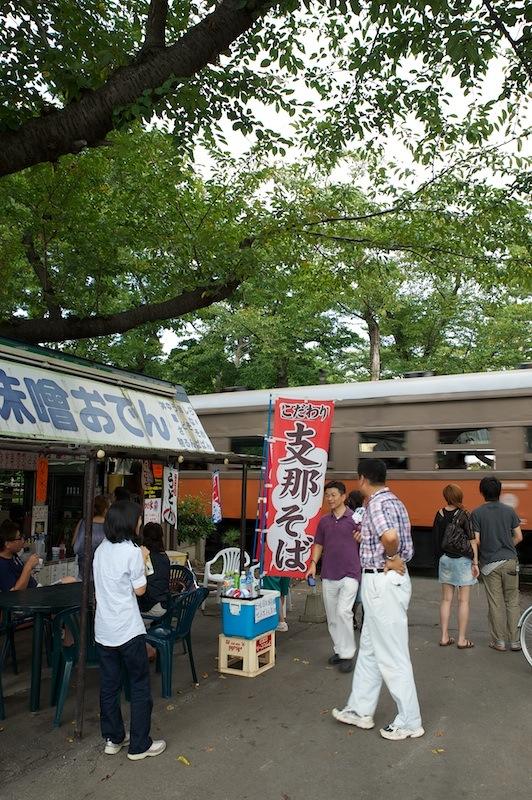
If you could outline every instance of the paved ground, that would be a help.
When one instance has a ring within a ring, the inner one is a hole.
[[[499,654],[488,649],[483,591],[479,588],[473,593],[471,637],[477,645],[472,651],[438,648],[438,584],[429,578],[415,578],[410,618],[412,655],[426,732],[422,739],[391,743],[381,739],[377,729],[395,716],[391,697],[384,690],[376,717],[377,728],[366,732],[338,724],[330,716],[331,707],[345,703],[351,680],[325,664],[331,648],[325,626],[300,623],[296,620],[304,602],[304,591],[295,592],[289,634],[278,634],[277,667],[255,679],[220,676],[216,671],[216,642],[220,624],[216,616],[199,617],[194,628],[194,644],[201,686],[193,688],[186,656],[175,655],[175,697],[170,701],[161,700],[158,678],[154,678],[153,736],[167,738],[169,750],[159,758],[131,764],[124,755],[104,756],[98,730],[96,671],[90,673],[84,741],[72,741],[73,691],[67,705],[62,729],[52,730],[50,708],[31,716],[27,710],[27,696],[8,674],[4,679],[8,718],[0,724],[0,797],[4,800],[62,799],[134,800],[138,798],[244,800],[314,800],[348,797],[409,800],[530,798],[532,791],[532,703],[532,671],[521,654]],[[523,606],[532,602],[530,595],[523,597]]]

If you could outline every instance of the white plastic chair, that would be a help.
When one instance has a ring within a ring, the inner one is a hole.
[[[240,572],[240,552],[239,548],[233,547],[225,548],[218,552],[214,558],[205,563],[205,570],[203,582],[203,587],[208,587],[209,583],[217,583],[217,602],[220,603],[221,592],[224,576],[236,572]],[[221,572],[212,572],[212,566],[221,559],[222,565]],[[244,565],[246,568],[250,566],[250,556],[245,552]],[[205,601],[202,606],[203,611],[205,607]]]

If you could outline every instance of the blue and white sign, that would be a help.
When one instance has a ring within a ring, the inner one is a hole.
[[[72,374],[42,369],[0,358],[0,437],[18,438],[99,446],[150,448],[170,451],[185,450],[213,452],[214,448],[190,403],[172,397],[140,391]]]

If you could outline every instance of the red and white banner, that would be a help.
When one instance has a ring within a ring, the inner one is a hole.
[[[222,513],[220,487],[220,476],[219,471],[214,471],[212,477],[212,520],[216,525],[222,521]]]
[[[274,422],[270,449],[266,520],[266,544],[264,556],[264,568],[267,575],[298,578],[304,578],[308,569],[313,541],[320,515],[328,456],[330,433],[334,409],[334,401],[306,401],[278,398],[275,402]]]

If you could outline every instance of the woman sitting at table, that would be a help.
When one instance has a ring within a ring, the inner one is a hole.
[[[159,523],[148,523],[143,528],[142,543],[148,552],[146,556],[150,559],[153,569],[153,574],[147,574],[147,588],[145,594],[137,598],[141,614],[148,614],[152,617],[163,616],[166,612],[165,606],[170,589],[170,561],[164,549],[163,536],[163,529]]]
[[[11,591],[37,587],[37,582],[31,573],[39,564],[39,557],[35,554],[31,554],[25,562],[21,560],[18,554],[24,549],[25,539],[21,533],[18,524],[10,520],[5,520],[0,526],[0,591]]]

